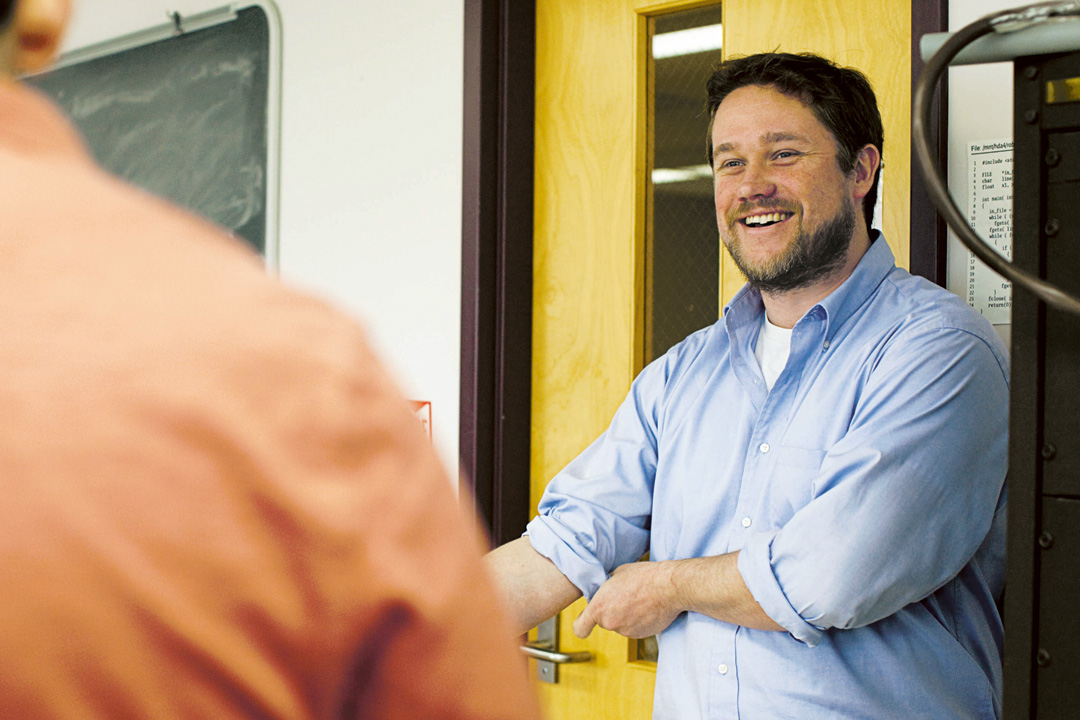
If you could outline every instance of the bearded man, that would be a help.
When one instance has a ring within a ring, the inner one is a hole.
[[[584,594],[590,602],[573,627],[580,637],[599,626],[634,638],[660,634],[654,713],[655,718],[920,718],[987,719],[1001,716],[1002,624],[999,609],[1004,577],[1008,372],[1006,349],[991,326],[956,296],[897,267],[887,242],[871,225],[881,165],[883,128],[873,91],[863,74],[812,55],[770,53],[728,60],[709,78],[710,152],[719,235],[748,280],[717,323],[688,337],[639,374],[608,430],[551,481],[525,536],[493,551],[487,558],[524,631]]]

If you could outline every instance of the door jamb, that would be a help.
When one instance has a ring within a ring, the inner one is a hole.
[[[532,345],[534,108],[535,70],[535,0],[465,0],[462,238],[462,290],[460,428],[461,489],[471,493],[495,546],[522,535],[529,513]]]

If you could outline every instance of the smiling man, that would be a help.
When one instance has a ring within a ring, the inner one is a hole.
[[[1008,375],[1006,351],[991,326],[954,295],[897,267],[886,240],[872,226],[884,135],[873,91],[862,74],[815,56],[770,53],[725,61],[707,82],[711,123],[709,143],[719,235],[748,280],[716,324],[693,334],[639,374],[608,430],[551,481],[525,537],[492,552],[488,559],[524,630],[585,595],[590,601],[573,628],[582,637],[598,626],[633,637],[661,635],[654,714],[657,718],[979,719],[1000,718],[1002,625],[998,607],[1003,588]]]

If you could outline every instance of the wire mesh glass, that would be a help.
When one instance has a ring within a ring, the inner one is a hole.
[[[720,59],[721,9],[719,4],[657,16],[650,21],[651,44],[649,118],[651,199],[647,232],[645,299],[645,361],[652,361],[691,333],[716,321],[719,316],[719,280],[720,250],[706,150],[707,116],[705,83]],[[670,40],[696,35],[713,48],[693,53],[694,44],[673,51]]]

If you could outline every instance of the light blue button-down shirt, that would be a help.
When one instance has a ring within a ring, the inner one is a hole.
[[[693,334],[640,373],[607,431],[553,479],[527,532],[532,544],[590,598],[614,568],[649,553],[655,561],[739,553],[738,570],[758,603],[787,633],[762,631],[727,624],[696,613],[682,613],[660,637],[654,717],[676,720],[705,718],[780,719],[988,719],[1001,717],[1002,626],[997,608],[1004,582],[1008,377],[1006,349],[991,326],[957,297],[896,267],[889,247],[879,235],[848,280],[795,324],[787,366],[768,392],[753,351],[764,309],[758,292],[743,288],[717,324]]]

